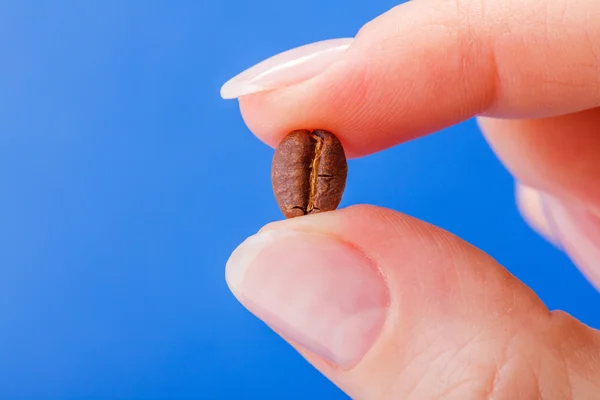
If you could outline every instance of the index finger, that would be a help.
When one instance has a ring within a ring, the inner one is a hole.
[[[397,7],[364,26],[348,47],[339,41],[321,43],[290,52],[257,66],[224,86],[222,93],[227,98],[240,97],[241,111],[248,126],[260,139],[273,147],[290,130],[316,128],[330,130],[338,135],[350,157],[362,156],[438,130],[476,115],[515,118],[549,117],[600,106],[600,3],[583,0],[525,0],[508,2],[497,0],[415,0]]]

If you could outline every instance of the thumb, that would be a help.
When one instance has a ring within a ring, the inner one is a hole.
[[[590,399],[600,391],[600,334],[564,314],[550,312],[531,291],[488,256],[447,232],[393,211],[367,206],[354,206],[346,209],[278,222],[266,227],[235,250],[227,264],[227,281],[235,296],[252,312],[287,340],[311,363],[354,399],[525,399],[538,398],[561,399]]]

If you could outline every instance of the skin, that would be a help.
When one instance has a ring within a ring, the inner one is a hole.
[[[417,138],[474,116],[495,152],[518,181],[522,209],[528,222],[543,235],[548,233],[535,198],[540,191],[600,211],[600,35],[600,2],[592,0],[416,0],[396,7],[363,27],[342,61],[309,80],[281,89],[241,97],[241,110],[248,127],[264,142],[274,147],[286,133],[298,126],[318,126],[337,133],[350,157],[364,156]],[[394,211],[368,206],[355,206],[343,210],[277,222],[262,229],[305,229],[337,237],[368,251],[378,253],[393,296],[394,321],[364,359],[351,370],[343,370],[296,346],[306,359],[354,399],[600,399],[600,333],[561,312],[549,311],[533,292],[486,254],[447,232]],[[416,288],[406,274],[429,284]],[[429,305],[430,313],[419,313],[422,304]],[[439,290],[440,284],[454,295],[447,296]],[[434,250],[438,262],[428,264]]]

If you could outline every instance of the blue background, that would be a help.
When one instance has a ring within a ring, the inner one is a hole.
[[[299,357],[291,348],[235,302],[224,281],[224,264],[235,246],[267,222],[282,218],[272,196],[269,177],[272,152],[246,129],[234,101],[221,101],[218,88],[224,81],[255,62],[290,47],[327,38],[353,36],[361,25],[394,5],[393,1],[349,2],[344,0],[266,1],[39,1],[15,0],[0,4],[0,398],[56,399],[237,399],[342,399],[347,398]],[[400,210],[448,229],[490,253],[536,291],[551,308],[560,308],[599,328],[599,296],[561,253],[527,229],[514,208],[512,179],[490,152],[472,120],[443,132],[351,163],[344,204],[371,203]]]

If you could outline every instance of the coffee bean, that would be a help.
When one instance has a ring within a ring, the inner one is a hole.
[[[276,148],[272,164],[272,184],[276,200],[286,219],[304,215],[335,210],[340,203],[345,187],[347,175],[347,163],[343,147],[340,142],[332,133],[322,130],[297,130],[288,134]]]

